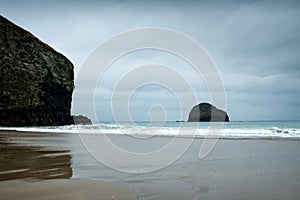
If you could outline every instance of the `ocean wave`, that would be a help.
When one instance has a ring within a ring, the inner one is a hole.
[[[215,127],[203,126],[205,127],[190,125],[178,126],[178,124],[159,127],[161,126],[148,126],[144,124],[130,124],[102,123],[91,125],[78,125],[60,126],[38,127],[0,127],[0,130],[12,130],[22,132],[34,132],[59,133],[94,134],[107,134],[128,135],[137,136],[142,135],[150,136],[181,137],[210,138],[237,139],[300,139],[300,128],[290,127],[286,127],[284,128],[276,126],[267,127],[251,126],[252,128],[240,126],[219,126]]]

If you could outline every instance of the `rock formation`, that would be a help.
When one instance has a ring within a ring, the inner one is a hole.
[[[229,120],[229,118],[226,112],[219,109],[212,105],[208,103],[201,103],[198,105],[194,106],[191,110],[189,114],[188,122],[202,122],[219,121],[228,122]]]
[[[72,122],[76,124],[84,124],[82,125],[92,124],[91,118],[90,120],[88,117],[81,115],[77,115],[79,116],[73,116]]]
[[[72,94],[74,87],[74,78],[73,65],[66,57],[59,53],[49,46],[41,41],[30,33],[1,16],[0,17],[0,126],[28,126],[61,125],[70,124],[73,118],[70,114]]]

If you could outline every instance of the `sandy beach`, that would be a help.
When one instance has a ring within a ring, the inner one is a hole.
[[[59,133],[48,133],[1,131],[0,136],[0,189],[0,199],[229,199],[300,199],[300,193],[300,142],[295,140],[219,140],[212,152],[206,158],[199,160],[198,153],[203,139],[195,139],[189,149],[176,162],[165,168],[151,173],[126,173],[117,171],[104,165],[93,157],[83,146],[77,134]],[[141,148],[137,140],[126,136],[116,135],[111,138],[116,142],[124,142],[132,148]],[[168,142],[168,137],[157,137],[152,140],[147,140],[147,146],[153,146]],[[130,167],[124,158],[120,158],[120,163],[124,163],[124,167]],[[106,155],[111,153],[99,147],[99,151]]]
[[[90,200],[95,199],[134,199],[135,195],[132,189],[128,188],[128,187],[117,184],[98,182],[100,181],[74,180],[56,179],[54,180],[45,180],[41,181],[35,180],[19,180],[7,181],[1,182],[1,187],[0,191],[1,195],[0,199],[22,199],[26,200],[35,199],[65,199],[69,200],[78,199],[86,199]]]

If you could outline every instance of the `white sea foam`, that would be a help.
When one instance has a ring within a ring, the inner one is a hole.
[[[172,137],[176,136],[181,137],[193,137],[200,138],[209,137],[213,138],[244,139],[300,139],[300,127],[299,122],[288,123],[278,122],[260,122],[234,123],[227,123],[223,126],[211,127],[209,123],[204,124],[192,123],[180,123],[168,122],[163,127],[152,125],[150,126],[146,123],[139,123],[135,124],[125,123],[118,124],[114,123],[102,123],[91,125],[76,125],[62,126],[40,127],[0,127],[0,130],[13,130],[23,132],[45,132],[49,133],[54,132],[54,133],[97,134],[114,134],[123,135],[125,134],[135,136],[168,136]]]
[[[101,124],[96,125],[78,125],[51,127],[1,127],[0,130],[13,130],[21,132],[44,132],[67,133],[92,133],[115,134],[149,134],[154,135],[152,134],[161,135],[185,135],[189,136],[194,135],[207,135],[209,128],[200,128],[194,127],[196,128],[186,127],[148,127],[138,126],[134,127],[130,126],[126,126]],[[241,129],[235,128],[237,129],[223,129],[219,131],[221,135],[231,134],[238,135],[242,134],[243,135],[260,135],[264,134],[273,135],[283,132],[276,129],[272,130],[273,129]]]

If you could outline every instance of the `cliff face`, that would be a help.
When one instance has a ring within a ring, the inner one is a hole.
[[[208,103],[201,103],[201,104],[194,106],[191,110],[189,114],[189,117],[188,122],[201,122],[220,121],[224,121],[228,122],[229,120],[229,118],[226,112],[216,108],[216,107]]]
[[[68,59],[35,37],[30,33],[14,24],[1,16],[0,17],[0,126],[30,126],[59,125],[70,124],[71,119],[70,112],[74,82],[73,65]]]

